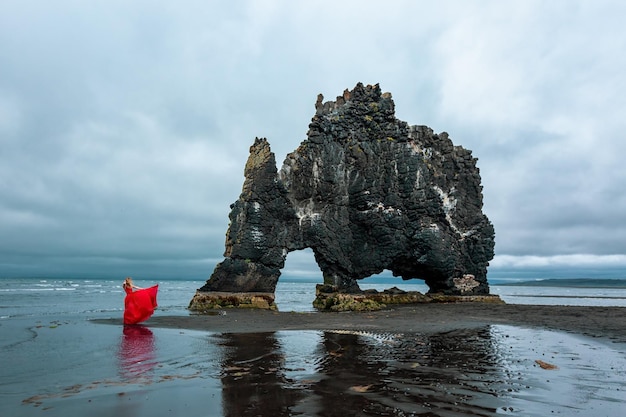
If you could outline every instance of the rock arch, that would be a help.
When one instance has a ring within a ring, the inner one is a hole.
[[[427,126],[411,126],[395,118],[394,103],[389,93],[382,93],[378,85],[365,86],[360,83],[351,91],[347,90],[334,101],[324,102],[320,94],[307,136],[296,150],[288,155],[279,171],[268,140],[256,137],[245,167],[245,178],[240,197],[231,207],[223,261],[217,265],[211,276],[192,301],[191,306],[201,310],[200,296],[223,300],[236,294],[255,300],[256,306],[273,305],[273,294],[288,252],[311,247],[324,278],[324,284],[335,292],[360,294],[358,281],[387,269],[404,279],[424,279],[432,293],[451,295],[488,295],[487,268],[494,251],[494,228],[482,211],[482,186],[476,162],[470,151],[454,145],[446,133],[436,134]]]

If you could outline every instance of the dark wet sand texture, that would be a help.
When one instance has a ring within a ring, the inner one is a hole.
[[[476,303],[458,303],[456,304],[428,304],[395,307],[387,310],[371,312],[327,313],[307,312],[277,312],[261,310],[249,310],[229,309],[218,311],[214,314],[181,316],[153,316],[146,324],[150,326],[199,330],[224,333],[244,333],[286,330],[356,330],[410,332],[439,332],[457,329],[482,327],[491,324],[512,325],[565,331],[595,337],[605,338],[618,343],[626,343],[626,307],[559,306],[551,305],[519,305],[511,304],[499,305]],[[110,319],[110,323],[117,323],[117,319]]]
[[[177,337],[185,337],[185,329],[211,332],[206,337],[213,350],[209,359],[202,348],[192,365],[202,369],[194,378],[205,378],[209,387],[217,379],[219,387],[210,392],[197,380],[164,378],[168,390],[160,390],[158,383],[124,395],[124,402],[143,409],[147,415],[160,408],[185,407],[185,413],[200,415],[211,409],[214,416],[278,416],[315,415],[322,416],[403,415],[453,417],[469,415],[590,415],[623,416],[623,390],[623,347],[626,342],[626,308],[481,304],[459,303],[402,306],[376,312],[330,313],[227,309],[204,315],[162,316],[158,312],[146,323],[146,327],[180,329],[174,342],[163,336],[161,342],[188,345]],[[599,343],[581,342],[577,335],[596,337]],[[121,326],[120,317],[96,321]],[[182,393],[196,388],[205,390],[203,394],[188,394],[181,400]],[[573,337],[558,335],[542,329],[574,333]],[[546,371],[537,360],[559,368]],[[59,410],[67,410],[76,402],[57,405]],[[495,329],[490,325],[505,325]]]

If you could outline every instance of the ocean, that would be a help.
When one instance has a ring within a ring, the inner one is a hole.
[[[230,334],[150,327],[149,320],[145,326],[122,326],[121,321],[124,295],[120,280],[34,279],[0,279],[0,417],[39,416],[143,416],[344,415],[450,416],[459,415],[567,415],[622,416],[626,405],[626,356],[623,346],[560,332],[495,325],[482,329],[433,334],[345,334],[322,331],[283,331],[270,333]],[[617,306],[626,307],[626,289],[533,287],[491,284],[492,291],[508,303]],[[158,308],[154,315],[187,316],[189,300],[204,281],[159,281]],[[312,312],[315,283],[282,280],[277,287],[276,300],[280,311]],[[423,283],[396,283],[390,284],[361,284],[362,288],[386,289],[393,285],[406,290],[428,291]],[[560,364],[559,370],[548,373],[534,364],[537,358]],[[120,318],[119,325],[101,324],[98,319]],[[147,287],[158,282],[136,281],[137,286]]]
[[[124,293],[121,287],[122,280],[40,279],[36,278],[20,279],[12,279],[0,278],[0,320],[24,317],[48,317],[81,316],[87,319],[92,318],[109,317],[122,314]],[[562,287],[538,287],[491,284],[491,292],[498,295],[507,303],[528,304],[618,306],[626,307],[626,288],[584,288]],[[160,284],[159,291],[159,313],[170,315],[188,315],[187,307],[195,291],[203,285],[205,281],[169,280],[164,282],[142,281],[135,282],[140,286],[147,287],[156,283]],[[280,311],[313,311],[312,302],[315,296],[315,282],[301,282],[287,279],[279,281],[276,292],[276,302]],[[359,284],[362,289],[376,289],[380,291],[394,286],[407,291],[419,291],[425,293],[429,290],[425,284],[419,283],[391,281],[387,284],[383,283],[370,284],[366,281]]]

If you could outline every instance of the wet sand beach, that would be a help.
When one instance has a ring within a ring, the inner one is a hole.
[[[30,338],[10,344],[6,363],[36,357],[37,362],[26,362],[18,380],[7,383],[11,390],[1,395],[0,415],[25,416],[59,416],[76,415],[132,417],[145,416],[362,416],[542,416],[546,415],[622,417],[626,401],[626,308],[461,303],[402,306],[374,312],[344,313],[291,312],[227,309],[204,315],[169,315],[159,311],[143,325],[124,326],[120,317],[101,317],[37,323]],[[60,346],[64,357],[73,358],[69,363],[59,359]],[[47,372],[39,372],[43,363]]]
[[[147,323],[149,327],[211,332],[217,345],[227,349],[220,360],[222,416],[423,416],[568,415],[621,416],[626,402],[626,308],[483,304],[479,303],[398,306],[377,312],[339,313],[307,313],[228,309],[204,315],[176,316],[155,316]]]
[[[150,326],[234,333],[265,332],[285,330],[360,330],[406,332],[442,332],[458,329],[482,327],[486,325],[511,325],[564,331],[604,339],[615,342],[626,343],[626,307],[612,307],[574,306],[464,303],[453,304],[428,304],[404,306],[398,306],[385,310],[372,312],[320,313],[276,312],[261,310],[245,310],[229,309],[217,311],[207,315],[175,316],[155,316],[149,322]]]

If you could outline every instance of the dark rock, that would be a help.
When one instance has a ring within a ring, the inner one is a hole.
[[[324,278],[324,284],[334,292],[360,294],[357,281],[387,270],[404,279],[424,279],[432,293],[451,295],[488,295],[487,267],[494,250],[494,228],[482,211],[482,187],[476,160],[468,150],[453,144],[446,133],[436,134],[427,126],[411,126],[395,118],[394,103],[389,93],[381,93],[380,87],[359,84],[351,91],[346,90],[336,101],[324,102],[320,94],[315,105],[316,113],[309,126],[308,139],[287,156],[279,173],[267,140],[257,138],[251,148],[245,171],[245,180],[240,198],[231,206],[230,223],[226,239],[225,260],[216,266],[212,276],[199,291],[254,292],[273,293],[288,252],[311,247]]]
[[[386,294],[393,295],[402,295],[407,293],[407,292],[396,287],[394,287],[384,290],[385,295]]]

